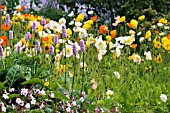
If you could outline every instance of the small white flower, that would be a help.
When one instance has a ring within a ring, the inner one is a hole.
[[[84,64],[84,68],[88,67],[86,66],[88,65],[84,62],[85,63],[81,62],[80,63],[80,68],[83,68],[83,64]]]
[[[6,107],[4,106],[1,107],[2,112],[6,112]]]
[[[17,104],[21,103],[21,99],[19,98],[17,98],[16,101]]]
[[[65,57],[71,57],[73,54],[72,46],[70,45],[66,45],[65,48],[66,46],[66,50],[64,47],[63,52],[63,54],[67,56]]]
[[[138,63],[139,65],[141,61],[141,57],[139,55],[135,54],[133,60],[133,61]]]
[[[72,106],[76,106],[76,101],[72,101]]]
[[[49,97],[50,95],[50,98],[54,98],[55,94],[54,96],[54,93],[50,93]]]
[[[156,27],[156,25],[151,26],[154,30]]]
[[[162,32],[158,34],[161,36],[165,35],[165,32]]]
[[[60,20],[59,18],[59,24],[66,24],[66,19],[65,18],[61,18]]]
[[[169,29],[170,27],[168,26],[164,26],[165,29]]]
[[[88,11],[88,14],[91,15],[95,12],[91,10],[92,11]]]
[[[157,23],[158,26],[161,27],[164,25],[161,23]]]
[[[119,72],[115,71],[114,74],[118,79],[120,79],[120,75]]]
[[[101,61],[103,57],[101,53],[99,53],[98,56],[98,60]]]
[[[21,100],[19,104],[20,106],[24,106],[24,101]]]
[[[135,31],[133,30],[129,30],[129,34],[132,35],[136,34],[135,33]]]
[[[109,99],[110,97],[111,96],[115,93],[111,90],[107,90],[106,94]]]
[[[43,103],[43,101],[40,106],[40,109],[43,109],[45,107]]]
[[[74,23],[74,21],[72,21],[68,24],[71,25],[75,24]]]
[[[42,95],[46,95],[45,91],[43,90],[41,90],[40,93]]]
[[[4,106],[4,103],[2,102],[0,102],[0,106]]]
[[[2,97],[5,99],[8,99],[9,98],[8,94],[4,93]]]
[[[146,52],[145,50],[144,55],[146,56],[146,60],[152,60],[151,52],[150,51]]]
[[[21,91],[21,95],[27,96],[28,92],[28,89],[22,88]]]
[[[10,88],[9,91],[10,93],[15,91],[15,89],[14,88]]]
[[[103,38],[98,38],[100,39],[96,39],[96,41],[95,46],[100,50],[106,50],[107,46],[106,42],[101,39]]]
[[[161,93],[160,98],[163,102],[166,102],[167,101],[167,97],[166,94],[162,94]]]
[[[72,10],[70,14],[68,14],[69,17],[73,17],[74,16],[74,12]]]
[[[29,109],[30,107],[30,103],[27,103],[25,106],[26,109]]]
[[[80,102],[84,102],[84,98],[82,96],[80,99]]]
[[[137,34],[138,36],[141,35],[141,32],[138,32]]]
[[[31,105],[35,105],[36,104],[36,100],[34,99],[31,100]]]
[[[34,89],[34,93],[36,94],[40,94],[40,89]]]
[[[71,110],[70,106],[69,108],[68,106],[66,109],[66,113],[67,111],[69,113]]]
[[[75,26],[78,27],[79,27],[83,24],[80,22],[75,22]]]
[[[146,39],[143,37],[141,37],[139,40],[140,44],[141,43]]]

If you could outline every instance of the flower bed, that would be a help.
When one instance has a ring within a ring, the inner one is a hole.
[[[170,111],[170,103],[169,99],[170,93],[169,84],[170,76],[170,35],[169,30],[170,25],[168,21],[165,17],[158,17],[151,20],[142,15],[137,18],[132,18],[128,19],[124,16],[117,16],[114,20],[116,21],[112,25],[116,29],[112,29],[107,25],[99,23],[98,22],[99,15],[95,15],[93,11],[89,11],[90,19],[88,20],[84,20],[85,16],[81,13],[77,15],[72,12],[66,15],[69,17],[66,19],[62,17],[57,21],[48,18],[44,18],[40,15],[28,14],[23,13],[25,6],[17,6],[15,11],[11,14],[6,14],[7,8],[6,6],[1,6],[4,15],[2,17],[2,30],[0,38],[0,59],[1,63],[0,68],[0,94],[2,97],[0,101],[0,110],[3,112],[69,112],[93,112],[97,113],[104,112],[165,112],[165,113]]]

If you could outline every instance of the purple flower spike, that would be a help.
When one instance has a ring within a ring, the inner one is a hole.
[[[9,38],[12,39],[13,39],[13,31],[11,29],[9,32]]]
[[[62,38],[67,38],[67,34],[66,27],[65,25],[62,25]]]
[[[46,20],[44,19],[42,19],[41,23],[43,26],[46,25]]]
[[[81,52],[85,52],[85,47],[84,40],[80,40],[80,48]]]
[[[6,26],[8,26],[10,25],[10,15],[8,14],[6,14],[6,24],[5,22]]]
[[[26,36],[25,37],[26,42],[28,42],[30,40],[31,36],[30,32],[27,32]]]
[[[3,49],[1,45],[0,46],[0,56],[3,56]]]
[[[74,56],[75,55],[79,54],[78,53],[77,48],[76,50],[76,45],[74,43],[72,46]]]
[[[53,55],[54,53],[54,47],[52,45],[49,47],[49,51],[50,55]]]
[[[39,54],[41,52],[40,45],[40,43],[37,39],[36,42],[36,50]]]
[[[36,31],[36,23],[37,22],[33,21],[32,30],[35,31]]]
[[[19,44],[18,43],[16,50],[19,54],[21,52],[21,48]]]
[[[54,44],[56,45],[58,42],[58,35],[55,35],[54,38]]]

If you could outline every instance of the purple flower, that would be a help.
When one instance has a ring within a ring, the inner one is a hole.
[[[13,31],[11,29],[9,32],[9,38],[12,39],[13,39]]]
[[[85,52],[85,47],[84,40],[80,40],[80,48],[81,52]]]
[[[75,55],[79,54],[78,53],[77,48],[76,50],[76,45],[74,43],[72,46],[74,56]]]
[[[16,50],[19,54],[21,52],[21,48],[19,44],[18,43]]]
[[[65,25],[62,25],[62,38],[67,38],[67,34],[66,27]]]
[[[40,47],[40,43],[37,39],[36,42],[36,49],[39,54],[41,51]]]
[[[84,99],[86,96],[85,92],[82,92],[81,95]]]
[[[8,14],[6,14],[6,24],[5,22],[6,26],[8,26],[10,25],[10,15]]]
[[[54,44],[56,45],[58,42],[58,35],[55,35],[54,38]]]
[[[31,36],[30,32],[27,32],[26,36],[25,37],[26,42],[28,42],[30,40]]]
[[[51,45],[50,44],[49,51],[50,55],[53,55],[54,53],[54,47]]]
[[[36,23],[37,22],[33,21],[32,30],[35,31],[36,31]]]
[[[44,19],[42,19],[41,23],[43,26],[46,25],[46,20]]]
[[[3,56],[3,49],[1,45],[0,46],[0,56]]]

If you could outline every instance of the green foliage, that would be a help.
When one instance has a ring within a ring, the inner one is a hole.
[[[36,78],[32,78],[34,79],[31,79],[22,83],[22,85],[31,84],[44,84],[44,81],[42,79]]]

